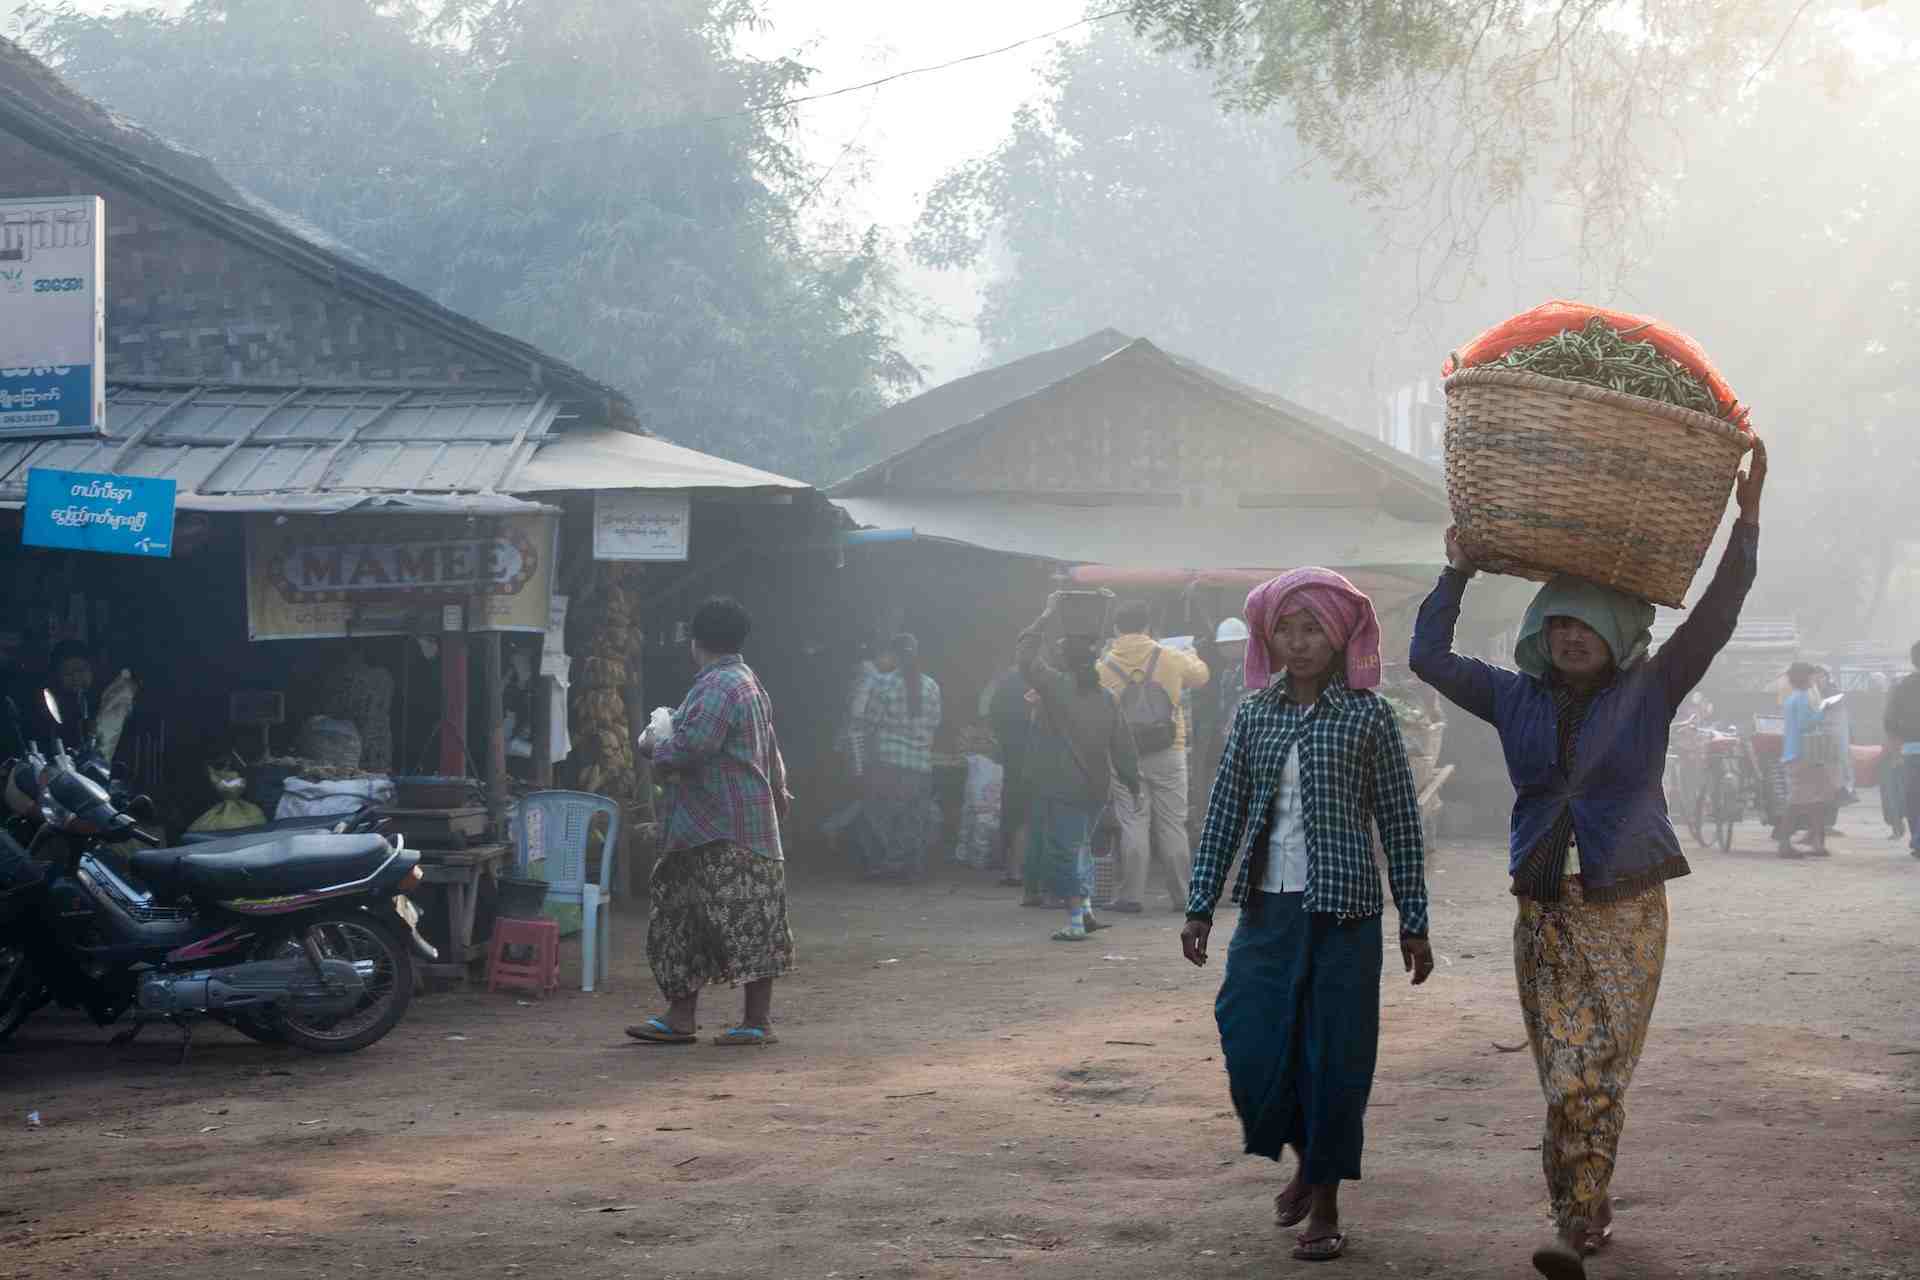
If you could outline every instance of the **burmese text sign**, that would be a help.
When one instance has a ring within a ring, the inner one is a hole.
[[[96,196],[0,199],[0,439],[92,435],[104,430],[104,203]]]
[[[170,558],[176,498],[175,480],[33,468],[29,471],[21,540],[27,545],[128,555]]]

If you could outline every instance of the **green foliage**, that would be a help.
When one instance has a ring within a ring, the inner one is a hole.
[[[832,225],[802,228],[806,202],[822,181],[792,146],[785,100],[803,87],[810,71],[792,59],[754,60],[737,53],[733,39],[760,16],[749,0],[194,0],[177,15],[154,9],[95,17],[65,5],[24,10],[25,37],[82,92],[216,161],[232,181],[345,242],[386,272],[630,391],[645,426],[684,444],[817,480],[842,430],[919,381],[894,342],[888,321],[898,293],[878,236]]]
[[[1017,112],[1006,138],[990,155],[952,171],[932,190],[909,248],[928,266],[998,268],[985,287],[980,333],[997,355],[1016,355],[1077,340],[1110,325],[1366,427],[1372,425],[1371,364],[1401,321],[1383,302],[1401,267],[1340,186],[1315,175],[1316,164],[1281,123],[1224,110],[1206,74],[1159,54],[1122,27],[1109,26],[1054,55],[1040,99]]]
[[[1647,202],[1672,162],[1671,136],[1697,117],[1732,107],[1753,75],[1766,67],[1807,5],[1794,0],[1356,0],[1140,0],[1132,21],[1165,51],[1185,51],[1217,76],[1223,95],[1237,107],[1255,113],[1282,108],[1299,140],[1362,198],[1426,214],[1435,231],[1423,286],[1438,293],[1477,270],[1496,214],[1521,209],[1543,181],[1576,218],[1582,258],[1617,282],[1630,272]]]

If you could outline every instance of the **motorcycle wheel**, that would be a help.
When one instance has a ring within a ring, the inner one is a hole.
[[[9,945],[0,947],[0,1041],[6,1041],[38,1006],[37,998],[39,985],[34,967],[23,948]]]
[[[264,1019],[254,1018],[257,1029],[275,1034],[272,1040],[245,1026],[240,1031],[261,1042],[284,1042],[316,1053],[346,1053],[361,1050],[384,1038],[403,1017],[412,998],[414,977],[411,954],[394,929],[367,912],[353,908],[337,908],[308,918],[264,947],[261,958],[304,957],[303,938],[312,938],[325,958],[352,961],[361,974],[368,990],[354,1010],[334,1018],[310,1018],[293,1011],[282,1011]]]

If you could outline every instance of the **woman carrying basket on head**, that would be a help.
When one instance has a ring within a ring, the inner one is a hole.
[[[1557,578],[1541,590],[1526,613],[1515,650],[1517,673],[1452,653],[1463,592],[1476,567],[1447,531],[1448,568],[1420,610],[1412,643],[1411,668],[1450,700],[1498,729],[1516,794],[1510,850],[1511,891],[1520,899],[1514,935],[1515,965],[1524,1020],[1547,1104],[1543,1159],[1557,1235],[1533,1255],[1536,1269],[1556,1279],[1584,1276],[1583,1255],[1599,1248],[1610,1235],[1609,1187],[1624,1116],[1624,1097],[1646,1037],[1662,973],[1669,919],[1664,883],[1689,871],[1668,815],[1662,785],[1668,730],[1675,713],[1730,638],[1755,574],[1760,499],[1767,469],[1766,449],[1756,439],[1750,470],[1735,486],[1739,516],[1714,580],[1669,642],[1647,658],[1654,609],[1647,602],[1575,578]]]
[[[1361,1177],[1363,1124],[1378,1048],[1384,902],[1372,843],[1376,823],[1387,857],[1404,964],[1419,986],[1432,971],[1422,831],[1411,769],[1391,707],[1372,691],[1381,678],[1379,627],[1370,600],[1338,573],[1310,567],[1258,586],[1247,598],[1246,697],[1235,710],[1193,869],[1182,951],[1195,966],[1205,964],[1214,910],[1235,859],[1243,861],[1232,899],[1244,906],[1229,948],[1216,1013],[1233,1102],[1242,1122],[1246,1151],[1278,1161],[1290,1145],[1298,1161],[1293,1178],[1276,1199],[1278,1223],[1287,1228],[1307,1220],[1292,1256],[1315,1261],[1339,1258],[1348,1243],[1339,1219],[1339,1183]]]

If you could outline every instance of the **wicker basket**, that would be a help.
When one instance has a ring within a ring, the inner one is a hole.
[[[1451,509],[1463,549],[1488,571],[1542,580],[1564,572],[1670,607],[1680,607],[1721,520],[1750,436],[1726,421],[1652,400],[1533,374],[1470,368],[1447,378],[1446,473]]]

